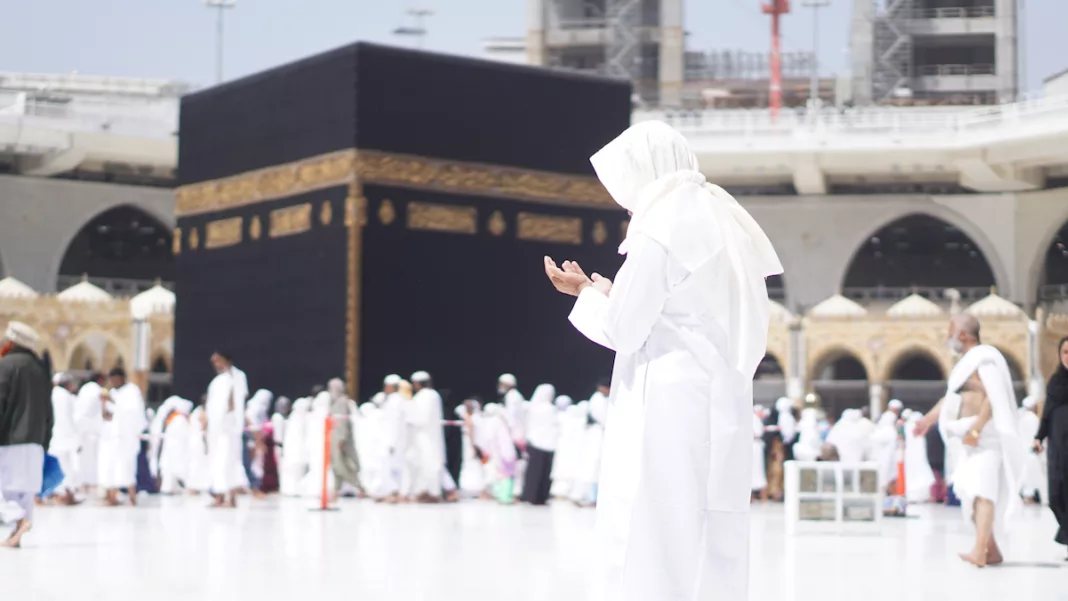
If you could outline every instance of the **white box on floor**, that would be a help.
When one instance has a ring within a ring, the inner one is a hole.
[[[799,526],[820,532],[835,531],[859,531],[877,529],[882,517],[883,494],[878,485],[878,466],[874,463],[811,462],[789,461],[784,464],[784,492],[786,528],[788,534],[795,534]]]

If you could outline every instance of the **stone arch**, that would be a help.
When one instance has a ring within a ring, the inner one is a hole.
[[[819,379],[820,372],[829,365],[845,357],[851,358],[861,365],[866,375],[864,379],[869,379],[877,372],[869,354],[861,349],[845,344],[832,344],[828,346],[812,349],[807,367],[807,382],[813,382]]]
[[[1021,287],[1026,296],[1025,300],[1029,302],[1037,299],[1037,291],[1046,281],[1046,263],[1052,249],[1057,241],[1058,234],[1068,229],[1068,203],[1063,202],[1063,189],[1055,189],[1027,194],[1027,201],[1042,208],[1020,226],[1027,230],[1036,230],[1035,234],[1022,237],[1018,243],[1018,267],[1026,273],[1019,273],[1020,277],[1025,279]]]
[[[766,351],[765,356],[758,367],[755,379],[760,379],[761,375],[774,375],[774,377],[780,377],[785,378],[786,372],[786,363],[779,357],[775,351],[769,349]]]
[[[865,360],[865,355],[847,347],[835,347],[826,350],[812,363],[809,380],[811,388],[820,398],[820,404],[830,417],[836,420],[845,409],[862,407],[868,405],[869,385],[873,372],[870,362]],[[832,369],[837,372],[829,378],[822,377],[824,370]]]
[[[149,280],[159,278],[169,280],[173,279],[172,228],[173,216],[162,216],[151,206],[122,202],[110,204],[81,220],[79,225],[61,239],[54,261],[53,283],[62,275],[78,276],[84,273],[94,276]]]
[[[894,379],[895,373],[906,361],[916,358],[925,359],[938,368],[941,373],[941,379],[945,379],[952,368],[952,362],[944,350],[930,343],[922,342],[910,342],[905,345],[891,350],[883,364],[883,369],[880,374],[880,381],[888,381]]]
[[[1010,281],[1001,264],[995,248],[977,228],[969,228],[962,219],[947,218],[948,210],[936,211],[925,210],[906,213],[884,223],[872,231],[857,245],[844,270],[840,281],[842,288],[883,286],[895,288],[907,288],[913,286],[982,287],[1001,285],[1007,288]],[[925,270],[921,267],[929,261],[931,257],[936,257],[936,262],[947,262],[941,270]],[[927,234],[917,238],[916,233]],[[924,245],[933,245],[929,250]]]
[[[130,359],[130,349],[120,338],[109,332],[102,330],[88,330],[80,333],[68,342],[67,347],[68,351],[66,355],[67,364],[70,365],[76,350],[81,346],[90,347],[88,343],[95,337],[101,337],[104,342],[99,353],[95,351],[97,364],[93,364],[96,371],[106,371],[116,366],[104,363],[114,357],[122,362],[123,366],[128,369],[132,366]],[[113,354],[107,352],[109,347],[115,350]]]
[[[67,369],[71,371],[92,371],[102,369],[102,361],[95,351],[83,342],[81,342],[71,348],[70,353],[66,356],[67,364]]]
[[[1029,263],[1029,269],[1026,275],[1029,286],[1027,292],[1036,295],[1035,298],[1041,300],[1037,293],[1042,286],[1048,284],[1068,285],[1068,206],[1063,203],[1055,203],[1056,206],[1066,205],[1056,219],[1049,221],[1041,235],[1036,238],[1042,241],[1036,245]]]

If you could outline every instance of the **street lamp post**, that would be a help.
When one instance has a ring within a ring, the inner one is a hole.
[[[221,83],[223,79],[224,34],[224,10],[236,8],[237,0],[203,0],[206,7],[217,9],[216,55],[216,84]]]
[[[813,13],[813,22],[812,65],[810,84],[809,99],[810,107],[814,109],[818,108],[820,103],[819,86],[819,62],[818,58],[819,50],[819,10],[830,5],[832,0],[802,0],[802,7],[811,8]]]

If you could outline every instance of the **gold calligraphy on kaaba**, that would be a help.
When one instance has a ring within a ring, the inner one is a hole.
[[[192,250],[197,250],[199,246],[199,235],[198,230],[194,228],[191,231],[189,235],[188,242],[189,248]]]
[[[259,216],[252,216],[249,228],[249,233],[250,237],[254,240],[259,240],[262,234],[262,224],[261,220]]]
[[[172,236],[172,254],[177,255],[181,254],[182,243],[181,245],[182,233],[182,228],[174,228]]]
[[[582,220],[577,217],[566,217],[524,212],[519,212],[517,220],[517,237],[522,240],[574,244],[582,244]]]
[[[396,211],[392,201],[388,199],[383,199],[379,206],[378,213],[379,221],[384,225],[390,225],[395,221],[396,215]]]
[[[409,229],[416,230],[468,234],[477,234],[477,209],[473,207],[422,202],[410,202],[407,206],[407,224]]]
[[[205,249],[216,249],[235,245],[241,242],[242,238],[242,217],[234,217],[210,222],[206,224],[206,232]]]
[[[327,201],[322,204],[320,212],[320,221],[322,225],[327,226],[332,222],[333,214],[333,210],[331,201]]]
[[[311,229],[312,204],[308,203],[303,204],[274,210],[270,212],[269,237],[275,238],[293,235],[305,232]]]
[[[401,185],[405,187],[558,204],[617,208],[615,204],[596,178],[493,165],[441,160],[367,150],[348,149],[224,178],[179,187],[176,191],[176,215],[182,217],[235,208],[359,181],[363,184]]]
[[[593,242],[597,245],[603,245],[607,240],[608,235],[607,228],[604,222],[600,220],[597,220],[594,225],[592,233]]]
[[[491,234],[496,237],[502,236],[507,231],[507,223],[501,212],[499,210],[492,213],[488,222],[488,229]]]

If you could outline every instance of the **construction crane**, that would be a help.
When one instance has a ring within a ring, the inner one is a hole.
[[[771,16],[772,22],[771,39],[770,70],[769,104],[772,120],[776,120],[782,107],[782,72],[781,49],[780,16],[790,13],[789,0],[770,0],[762,6],[762,12]]]

